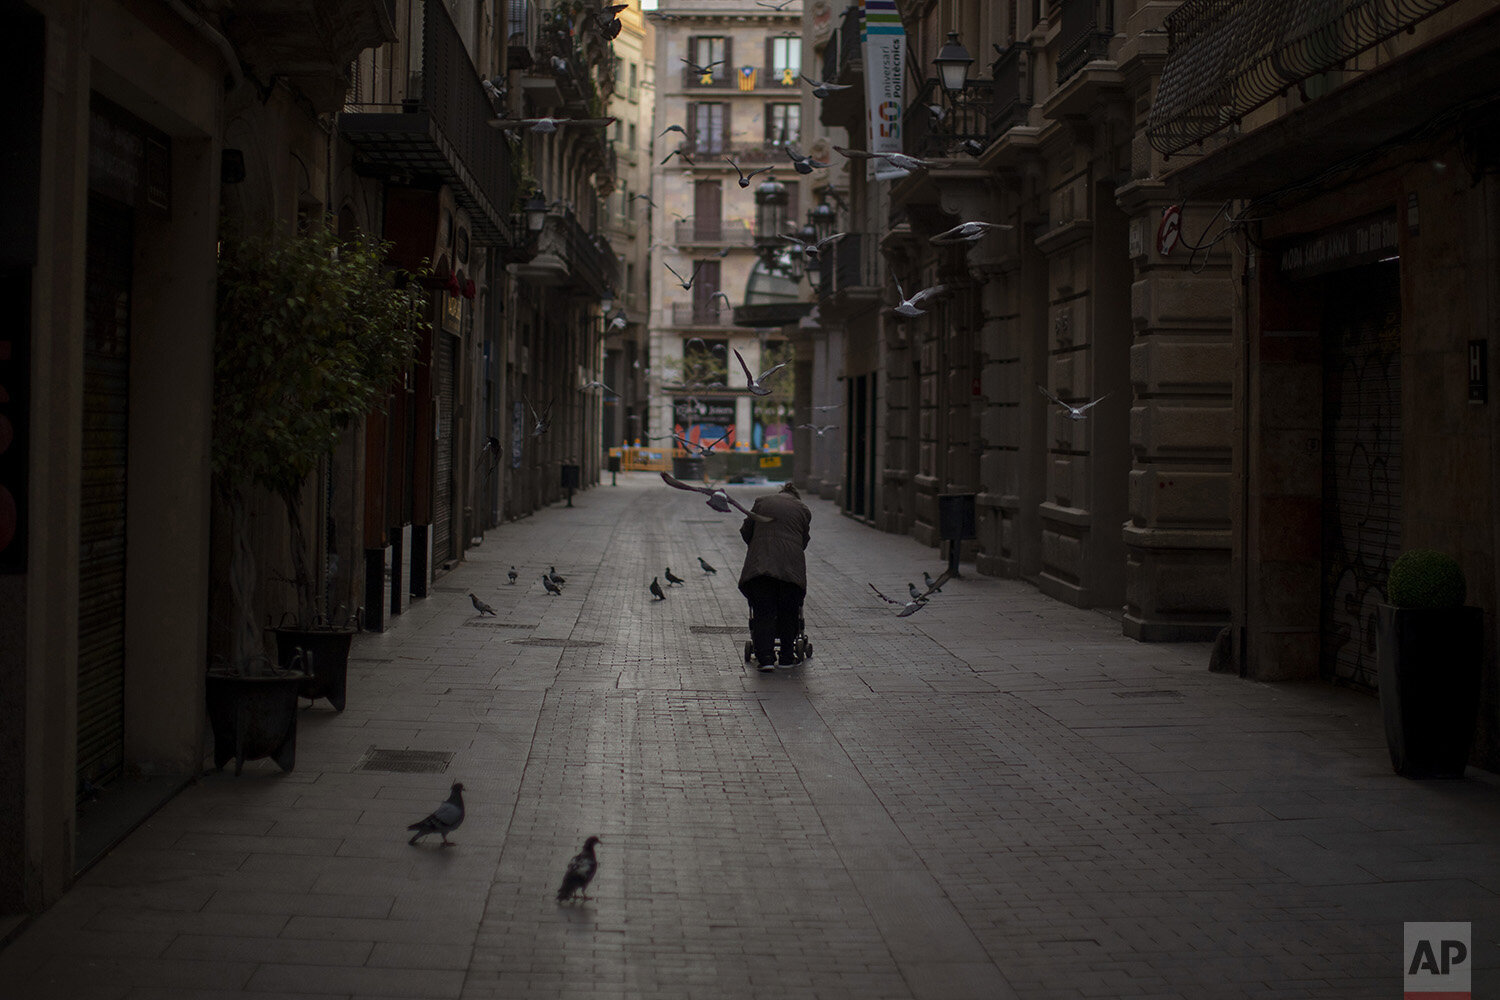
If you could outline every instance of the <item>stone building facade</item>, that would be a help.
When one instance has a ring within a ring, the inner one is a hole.
[[[934,545],[939,541],[941,496],[973,494],[978,538],[964,545],[981,571],[1033,579],[1042,590],[1072,604],[1120,610],[1125,632],[1143,639],[1213,638],[1227,622],[1233,425],[1228,371],[1232,301],[1225,248],[1162,242],[1158,233],[1201,234],[1215,208],[1172,202],[1156,177],[1143,128],[1166,46],[1160,23],[1175,4],[1050,0],[1044,3],[897,3],[906,39],[928,77],[906,93],[901,123],[905,152],[930,160],[929,168],[884,181],[856,160],[849,179],[850,227],[856,230],[819,312],[845,324],[845,374],[853,417],[844,505],[851,514]],[[866,144],[865,65],[858,12],[848,12],[823,51],[824,78],[853,86],[822,101],[823,121],[847,128],[854,147]],[[948,39],[992,61],[975,61],[962,88],[948,94],[931,67]],[[974,243],[932,244],[931,237],[968,220],[1004,224]],[[921,316],[903,318],[891,310],[898,285],[906,293],[942,285]],[[1095,402],[1083,420],[1071,419],[1041,389],[1075,406]]]

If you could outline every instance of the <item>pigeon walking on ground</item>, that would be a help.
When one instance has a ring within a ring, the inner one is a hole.
[[[665,570],[664,575],[670,587],[683,584],[684,580],[672,573],[669,566]]]
[[[712,575],[717,573],[716,568],[709,564],[701,557],[697,557],[701,567],[705,573]]]
[[[495,617],[496,613],[493,607],[481,600],[471,592],[468,594],[475,609],[482,616],[487,614]]]
[[[589,836],[584,843],[582,851],[570,860],[557,893],[557,902],[563,902],[577,898],[588,900],[586,889],[596,875],[598,868],[598,861],[595,854],[595,845],[602,842],[598,836]]]
[[[409,845],[416,845],[419,838],[437,832],[442,838],[442,847],[454,846],[447,839],[447,833],[457,829],[464,820],[465,808],[462,794],[464,787],[462,783],[454,782],[451,787],[449,797],[427,817],[407,827],[411,831],[416,831],[409,841]]]
[[[870,587],[877,597],[890,604],[902,607],[902,611],[898,613],[896,617],[906,617],[922,609],[928,603],[922,599],[914,599],[907,602],[902,602],[888,597],[882,593],[871,582]]]
[[[566,578],[557,573],[555,566],[549,566],[548,576],[552,582],[561,585],[566,583]]]
[[[924,570],[923,573],[924,582],[928,589],[928,593],[936,593],[941,592],[942,585],[950,578],[950,574],[946,572],[935,581],[928,572]]]
[[[559,596],[561,593],[561,588],[551,580],[548,576],[544,574],[541,579],[545,589],[550,595]]]
[[[913,600],[923,600],[924,596],[922,592],[917,590],[912,582],[908,582],[908,590],[909,594]]]
[[[659,582],[658,578],[654,577],[649,587],[650,591],[657,600],[665,600],[666,596]]]
[[[512,565],[507,573],[509,585],[513,585],[517,582],[518,574],[516,568]]]

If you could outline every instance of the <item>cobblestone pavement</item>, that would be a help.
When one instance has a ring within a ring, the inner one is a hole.
[[[1216,998],[1400,996],[1403,921],[1472,920],[1476,997],[1496,995],[1500,974],[1500,780],[1481,771],[1460,782],[1412,782],[1391,774],[1374,698],[1317,685],[1262,685],[1207,672],[1208,646],[1133,643],[1110,617],[1049,601],[1027,584],[964,574],[918,614],[901,620],[866,585],[894,594],[941,565],[933,550],[868,529],[815,500],[806,622],[815,655],[801,667],[763,675],[743,663],[747,609],[736,589],[739,521],[637,473],[495,531],[386,633],[357,639],[345,713],[319,702],[303,714],[295,772],[258,761],[239,778],[211,771],[154,815],[0,954],[0,996],[38,998],[412,997],[511,998]],[[407,846],[404,828],[442,800],[452,779],[464,781],[469,814],[451,849]],[[560,906],[552,898],[566,862],[590,833],[600,835],[600,872],[587,903]],[[443,774],[362,770],[369,748],[450,751]],[[668,566],[687,581],[653,602],[646,585]],[[550,564],[568,578],[561,597],[545,595],[538,576]],[[500,612],[481,619],[465,596],[471,589]]]

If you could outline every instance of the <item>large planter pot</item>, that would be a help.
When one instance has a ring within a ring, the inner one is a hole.
[[[294,767],[299,687],[307,678],[301,671],[280,671],[267,676],[243,676],[210,670],[206,678],[206,703],[214,740],[214,765],[220,771],[231,758],[236,760],[235,775],[239,776],[246,761],[270,757],[285,773]]]
[[[291,666],[300,653],[302,670],[308,675],[300,690],[301,697],[310,699],[327,698],[337,712],[345,708],[348,657],[355,629],[317,628],[309,629],[278,627],[271,630],[275,635],[277,650],[277,662],[284,667]]]
[[[1483,646],[1483,608],[1410,609],[1381,604],[1378,609],[1377,663],[1380,702],[1393,770],[1406,777],[1462,777],[1472,748],[1479,701]]]

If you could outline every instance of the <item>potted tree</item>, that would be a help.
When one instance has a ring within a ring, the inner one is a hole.
[[[1395,772],[1408,777],[1463,777],[1473,740],[1479,699],[1483,646],[1483,609],[1465,605],[1466,581],[1459,563],[1447,554],[1430,550],[1410,550],[1397,559],[1388,577],[1387,603],[1378,607],[1377,661],[1379,693],[1389,753]]]
[[[229,583],[232,621],[229,660],[209,672],[210,717],[215,721],[215,764],[221,768],[231,755],[242,761],[268,755],[289,771],[297,695],[326,698],[343,710],[348,647],[354,628],[330,622],[317,596],[317,582],[308,555],[303,513],[304,488],[310,475],[348,427],[379,406],[411,362],[414,343],[424,319],[426,293],[385,266],[386,244],[364,234],[344,241],[322,227],[293,235],[253,237],[229,235],[221,242],[215,351],[213,465],[216,487],[230,523]],[[278,629],[278,656],[274,663],[264,656],[254,612],[255,565],[250,541],[249,502],[255,489],[278,497],[286,513],[294,604]],[[244,706],[251,697],[277,705],[274,714],[291,718],[287,724],[251,721]],[[257,747],[246,746],[247,732],[263,735]],[[237,707],[212,707],[214,698],[233,700]],[[219,724],[233,720],[235,732],[221,732]],[[275,690],[276,694],[249,695],[250,690]]]

